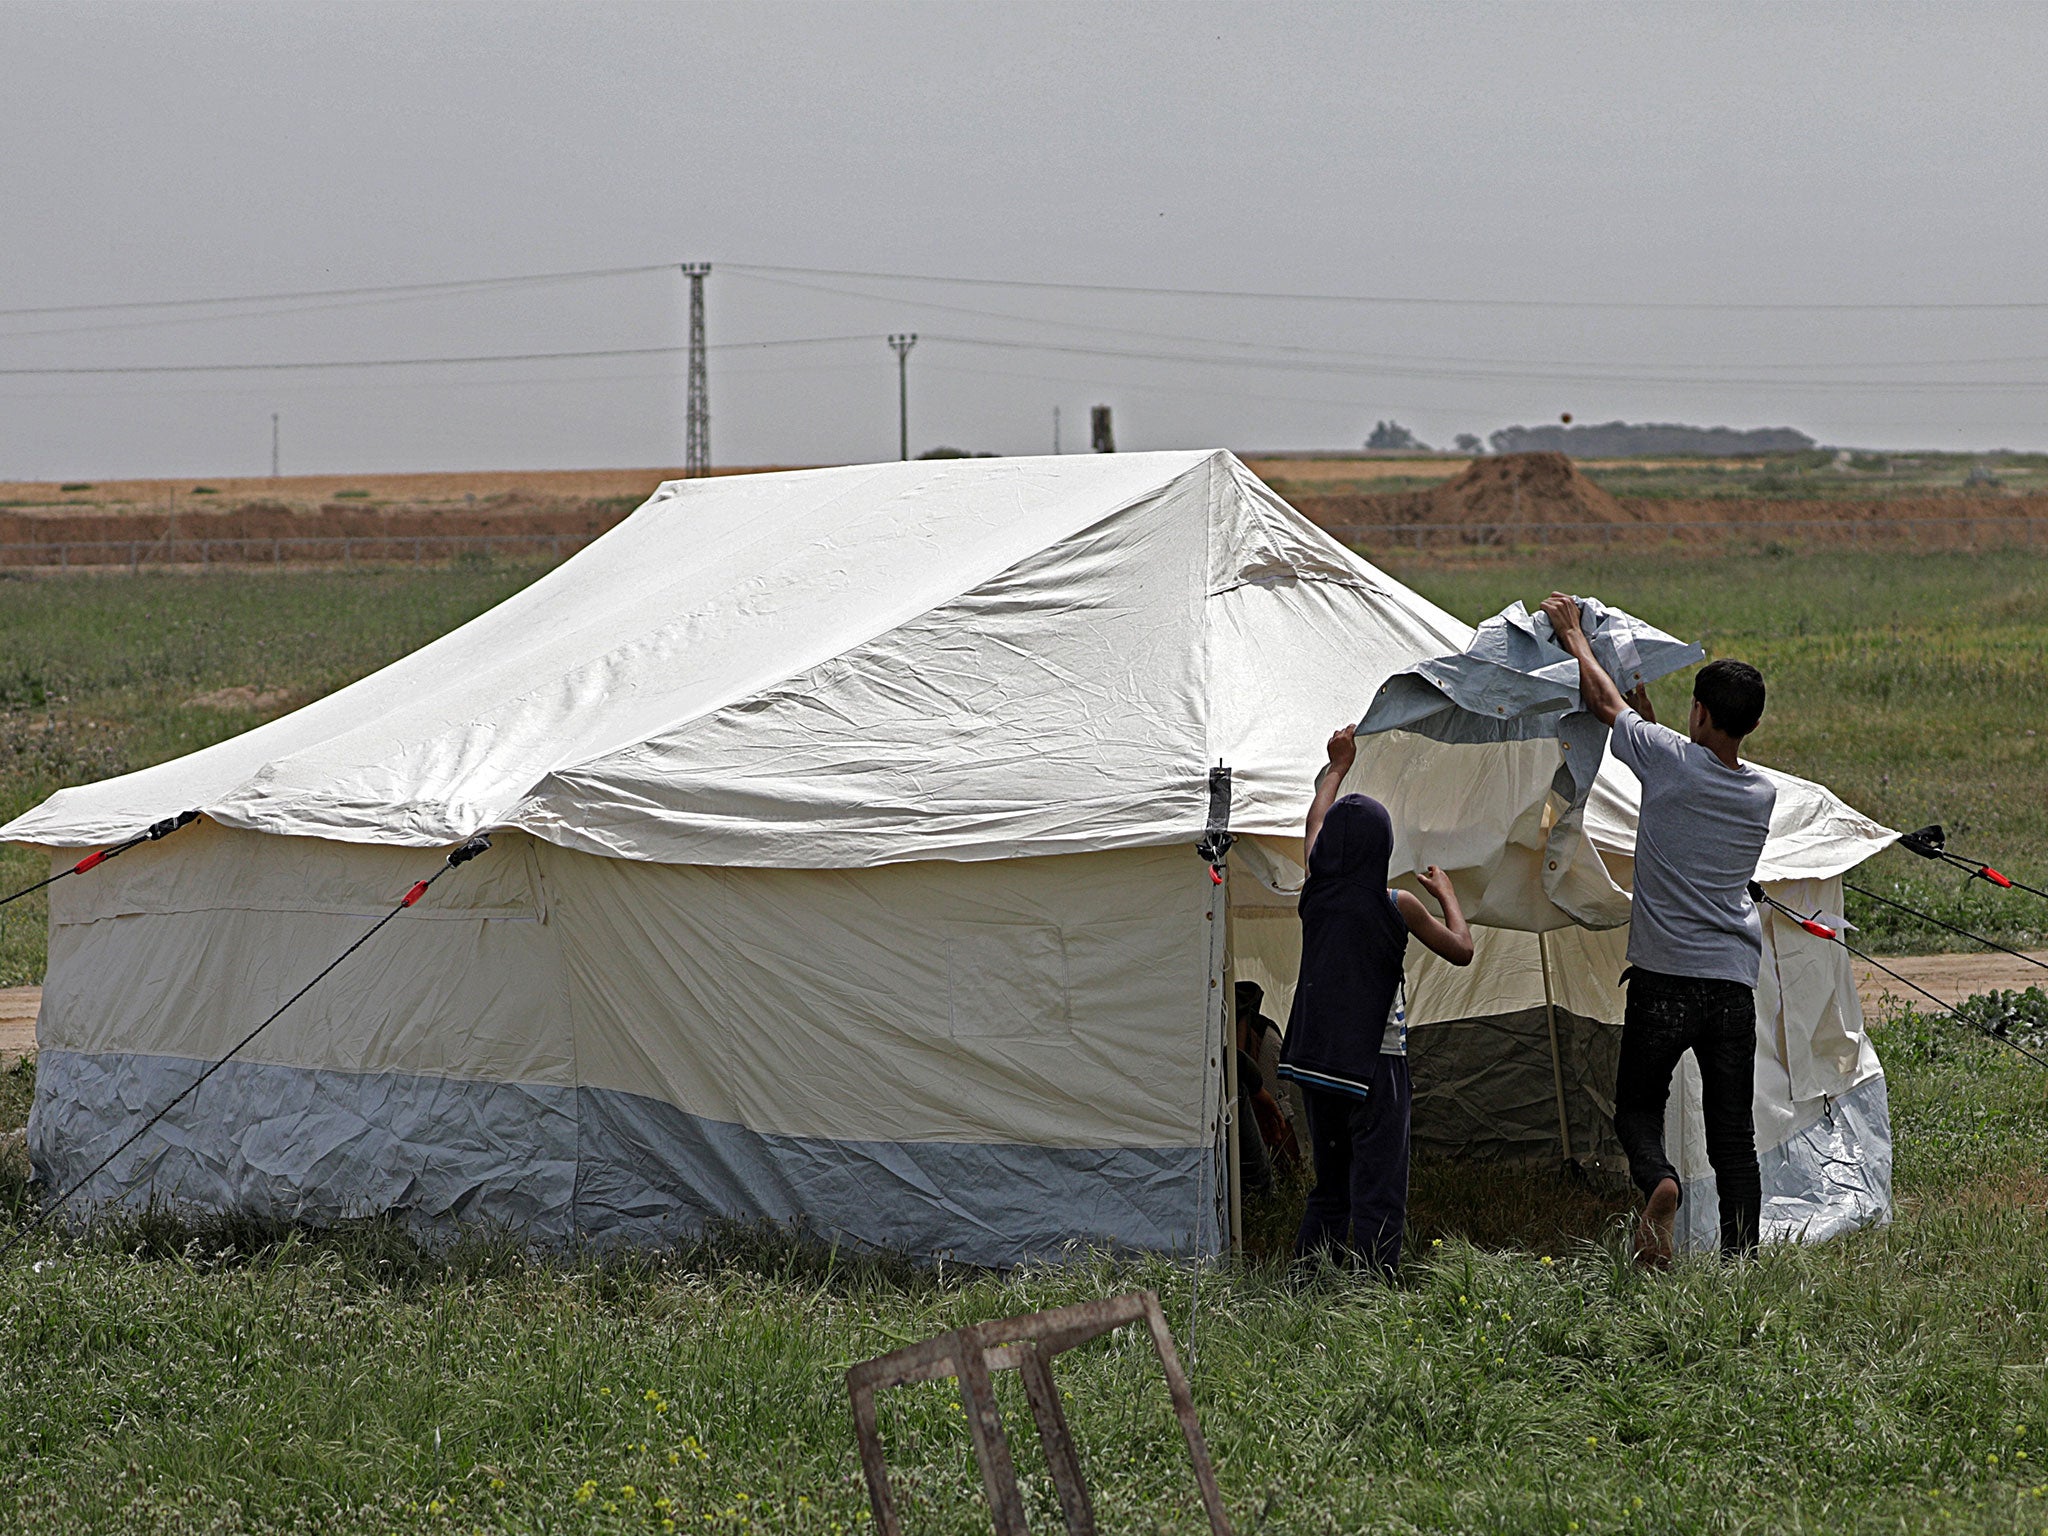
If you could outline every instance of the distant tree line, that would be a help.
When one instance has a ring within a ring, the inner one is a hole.
[[[1722,427],[1705,428],[1680,424],[1630,424],[1618,421],[1601,424],[1577,425],[1510,426],[1491,433],[1488,439],[1495,453],[1558,451],[1585,458],[1606,458],[1651,455],[1695,455],[1734,456],[1811,451],[1818,445],[1809,435],[1788,427],[1741,429]]]

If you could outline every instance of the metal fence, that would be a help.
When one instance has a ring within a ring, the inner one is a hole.
[[[1413,550],[1490,548],[1518,550],[1556,546],[1640,549],[1733,545],[1919,548],[1931,549],[2048,548],[2048,517],[1984,515],[1929,518],[1830,518],[1695,520],[1683,521],[1454,524],[1368,524],[1326,525],[1331,533],[1358,547]]]
[[[354,535],[250,537],[186,537],[100,541],[0,542],[0,567],[77,569],[164,567],[235,568],[296,565],[421,564],[471,559],[560,559],[595,540],[597,533],[512,533],[487,535]]]

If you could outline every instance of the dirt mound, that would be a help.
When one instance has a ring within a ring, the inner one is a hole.
[[[1578,471],[1572,460],[1562,452],[1540,451],[1476,458],[1461,475],[1425,493],[1431,507],[1427,522],[1454,525],[1514,525],[1574,523],[1632,523],[1643,519]]]

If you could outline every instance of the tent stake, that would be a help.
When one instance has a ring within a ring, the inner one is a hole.
[[[1570,1132],[1560,1046],[1545,935],[1541,931],[1537,935],[1540,966],[1544,989],[1546,1015],[1563,1162],[1568,1168],[1576,1162]]]

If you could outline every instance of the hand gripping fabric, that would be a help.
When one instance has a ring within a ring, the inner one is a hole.
[[[1386,680],[1356,731],[1361,737],[1403,731],[1449,745],[1487,745],[1555,739],[1561,744],[1549,791],[1558,803],[1546,837],[1543,884],[1546,896],[1573,920],[1593,928],[1615,927],[1628,919],[1627,899],[1603,876],[1594,882],[1572,878],[1594,854],[1584,839],[1583,816],[1607,747],[1608,729],[1581,707],[1578,663],[1557,643],[1546,616],[1529,613],[1519,601],[1483,623],[1464,651],[1420,662]],[[1624,611],[1589,598],[1581,600],[1581,623],[1596,658],[1625,693],[1704,659],[1701,647],[1674,638]]]

